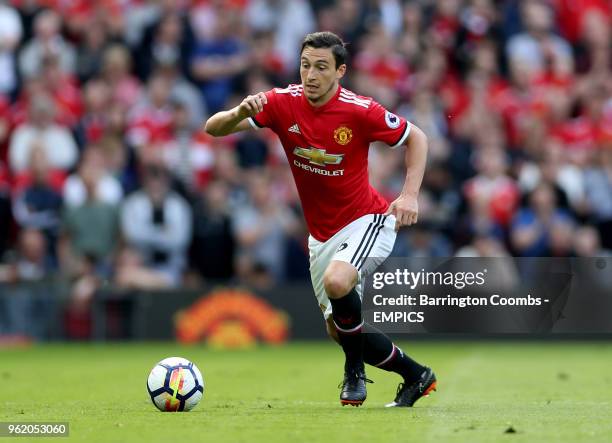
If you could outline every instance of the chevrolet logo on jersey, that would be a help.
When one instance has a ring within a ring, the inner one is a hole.
[[[340,164],[345,154],[327,154],[325,149],[311,148],[306,148],[296,147],[293,153],[298,156],[305,159],[309,160],[310,163],[319,166],[335,165]]]

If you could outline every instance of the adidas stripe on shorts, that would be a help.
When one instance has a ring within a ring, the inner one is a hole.
[[[310,274],[315,295],[326,319],[331,315],[332,309],[323,284],[323,277],[326,269],[332,260],[347,262],[354,266],[358,272],[357,292],[362,298],[363,290],[363,278],[371,274],[391,253],[397,235],[395,228],[396,219],[394,215],[368,214],[350,223],[325,242],[321,242],[310,236],[309,241]]]

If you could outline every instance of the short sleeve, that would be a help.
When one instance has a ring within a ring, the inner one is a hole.
[[[274,89],[266,92],[265,94],[268,102],[264,106],[262,111],[253,117],[249,117],[248,120],[251,125],[254,129],[258,129],[266,127],[271,128],[273,125],[275,120],[274,116],[278,103],[278,96]]]
[[[391,147],[395,148],[403,144],[408,136],[411,128],[411,124],[403,118],[392,113],[373,100],[367,112],[367,123],[368,133],[367,135],[369,142],[380,141],[385,143]]]

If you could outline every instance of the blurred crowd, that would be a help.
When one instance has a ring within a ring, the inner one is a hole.
[[[95,291],[106,285],[126,289],[170,288],[210,281],[238,281],[264,287],[288,280],[308,280],[306,230],[292,177],[276,137],[266,130],[212,139],[201,130],[208,115],[237,104],[247,94],[297,82],[300,41],[307,32],[331,29],[346,40],[351,57],[343,86],[374,99],[423,128],[430,140],[429,162],[420,199],[419,225],[400,232],[394,254],[405,256],[606,256],[612,244],[612,0],[0,0],[0,282],[38,281],[54,274],[67,279],[74,316],[87,307]],[[399,195],[405,176],[402,152],[375,145],[370,154],[370,181],[390,201]]]

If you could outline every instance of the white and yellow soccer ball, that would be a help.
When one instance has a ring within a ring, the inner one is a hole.
[[[201,372],[194,363],[186,359],[179,357],[169,357],[157,363],[150,372],[147,382],[147,389],[153,403],[160,411],[169,412],[189,411],[195,407],[200,401],[203,395],[204,389],[204,381]]]

